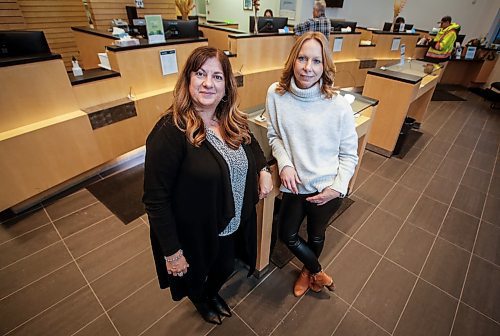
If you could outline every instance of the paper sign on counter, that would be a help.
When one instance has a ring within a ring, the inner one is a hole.
[[[343,38],[344,37],[335,37],[334,42],[333,48],[333,52],[340,52],[342,50]]]
[[[176,56],[176,50],[172,49],[173,50],[164,50],[160,51],[160,58],[162,70],[162,73],[164,76],[170,74],[177,73],[178,71],[177,61]]]

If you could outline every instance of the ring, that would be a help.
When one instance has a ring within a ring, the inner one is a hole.
[[[183,276],[183,272],[182,271],[176,274],[178,274],[178,276]]]

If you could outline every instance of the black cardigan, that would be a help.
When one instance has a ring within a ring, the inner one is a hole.
[[[218,251],[218,234],[223,231],[235,213],[229,171],[227,164],[221,155],[208,141],[204,141],[200,147],[195,147],[189,143],[184,133],[173,124],[171,116],[167,115],[160,119],[151,132],[146,142],[145,176],[143,201],[149,218],[151,243],[161,289],[170,287],[173,300],[179,300],[189,294],[189,286],[203,282]],[[258,173],[266,164],[266,159],[253,135],[251,144],[243,145],[248,161],[248,167],[240,227],[236,233],[237,256],[250,266],[250,273],[254,272],[256,260],[256,222],[255,205],[258,201]],[[172,255],[181,247],[190,266],[187,275],[180,279],[167,274],[164,256]]]

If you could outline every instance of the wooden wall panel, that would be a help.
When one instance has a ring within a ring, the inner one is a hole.
[[[88,21],[85,12],[82,0],[16,0],[23,15],[26,25],[25,30],[43,30],[52,52],[57,53],[62,55],[65,65],[68,70],[71,68],[71,57],[74,56],[78,58],[78,51],[71,28],[73,26],[88,26]]]
[[[125,6],[135,6],[135,0],[87,0],[94,24],[94,28],[102,30],[106,30],[111,26],[110,21],[116,18],[120,18],[127,21],[127,16]],[[144,0],[144,8],[138,9],[138,16],[141,17],[145,15],[156,14],[162,15],[162,18],[168,19],[172,19],[176,18],[176,13],[175,0]]]
[[[0,30],[21,30],[26,28],[25,20],[22,12],[16,0],[0,0]]]

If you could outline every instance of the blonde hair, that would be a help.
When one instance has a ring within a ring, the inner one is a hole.
[[[246,117],[237,107],[237,86],[229,60],[223,52],[215,48],[204,46],[194,50],[188,58],[183,70],[176,84],[173,95],[173,102],[166,114],[171,114],[174,123],[177,128],[184,132],[189,142],[195,147],[199,147],[206,138],[206,130],[202,119],[195,109],[194,104],[189,89],[192,73],[198,71],[207,60],[211,58],[216,58],[220,63],[222,68],[225,81],[225,95],[216,108],[215,116],[219,121],[221,137],[230,148],[237,149],[242,143],[246,144],[250,143],[251,139]]]
[[[321,76],[322,81],[321,90],[322,94],[324,94],[326,98],[332,98],[335,94],[334,81],[336,70],[333,60],[332,53],[329,46],[329,43],[323,33],[317,32],[307,32],[298,38],[293,46],[285,64],[281,78],[276,88],[276,92],[282,95],[290,91],[290,86],[291,80],[294,75],[294,66],[304,43],[310,40],[315,40],[320,43],[322,50],[323,72]]]

